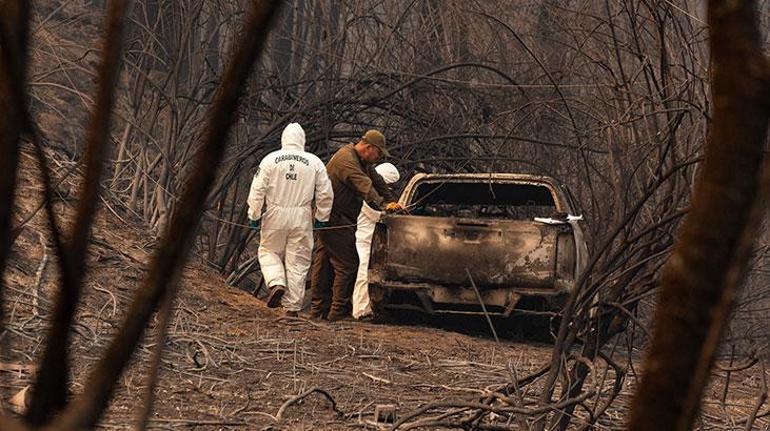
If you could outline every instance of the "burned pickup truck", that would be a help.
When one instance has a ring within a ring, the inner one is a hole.
[[[409,181],[399,200],[409,213],[387,216],[377,226],[373,240],[369,274],[370,292],[375,313],[385,314],[392,309],[412,309],[430,313],[482,313],[484,307],[489,314],[509,316],[515,311],[533,312],[552,311],[560,308],[585,265],[587,249],[571,197],[552,177],[499,173],[480,174],[418,174]]]

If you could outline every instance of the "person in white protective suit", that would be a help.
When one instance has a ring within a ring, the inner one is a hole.
[[[305,132],[298,123],[290,123],[283,131],[281,138],[281,149],[268,154],[261,162],[252,182],[248,199],[250,228],[261,230],[258,257],[266,286],[271,290],[266,300],[268,307],[274,308],[282,304],[288,316],[295,317],[302,306],[305,289],[305,282],[311,262],[311,254],[313,247],[313,228],[323,227],[329,218],[333,201],[333,190],[323,162],[316,156],[305,151]],[[315,198],[315,221],[312,212],[312,203]],[[262,216],[263,205],[266,210]]]
[[[365,318],[372,315],[368,286],[368,271],[372,239],[376,224],[382,216],[382,212],[374,209],[365,202],[363,202],[361,211],[357,219],[356,242],[356,247],[359,259],[359,265],[352,297],[352,316],[356,319]],[[386,184],[392,184],[396,182],[400,179],[400,174],[397,168],[391,163],[383,163],[374,168],[384,180]]]

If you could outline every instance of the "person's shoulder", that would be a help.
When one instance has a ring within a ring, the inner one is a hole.
[[[308,152],[304,154],[309,161],[312,166],[319,166],[324,167],[325,165],[323,161],[316,155],[312,153]]]
[[[266,166],[273,163],[275,159],[279,154],[282,150],[276,150],[271,152],[264,156],[260,162],[260,166],[264,168]]]
[[[347,144],[342,147],[334,154],[333,158],[336,158],[347,161],[352,161],[357,158],[353,144]]]
[[[272,161],[274,160],[276,156],[280,155],[283,151],[279,149],[280,150],[275,150],[267,154],[262,158],[262,162],[268,161]]]
[[[343,146],[335,151],[330,158],[328,163],[331,165],[338,163],[340,160],[345,159],[349,157],[349,153],[346,151],[345,146]]]

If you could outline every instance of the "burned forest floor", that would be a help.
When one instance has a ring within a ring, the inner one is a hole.
[[[495,388],[540,369],[550,361],[551,347],[541,335],[535,337],[525,321],[500,326],[501,341],[495,342],[484,319],[425,320],[411,316],[403,322],[376,324],[352,322],[318,323],[302,318],[289,320],[248,293],[225,284],[223,276],[193,254],[180,281],[181,289],[167,336],[155,406],[150,423],[151,429],[376,429],[371,423],[377,406],[395,405],[400,416],[426,403],[449,399],[473,400]],[[122,215],[115,202],[104,199],[92,235],[84,302],[79,309],[72,342],[72,395],[82,393],[87,375],[119,327],[131,297],[145,274],[157,240]],[[31,384],[43,347],[56,287],[57,265],[42,209],[22,230],[13,247],[11,260],[4,277],[5,326],[0,374],[0,393],[7,408],[10,398]],[[151,326],[131,364],[117,384],[114,400],[100,425],[102,429],[132,429],[147,389],[145,380],[156,333]],[[716,377],[707,397],[705,418],[726,425],[731,417],[737,430],[753,407],[762,382],[755,368],[733,374],[725,404],[720,401],[725,379]],[[35,211],[42,197],[33,169],[21,174],[17,204],[17,222]],[[622,427],[626,405],[636,383],[638,368],[629,370],[616,408],[608,410],[601,429]],[[60,193],[56,205],[64,219],[71,214],[74,200]],[[320,389],[297,402],[285,404],[288,400],[313,389]],[[22,163],[32,167],[32,157],[23,152]],[[535,384],[524,391],[538,391]],[[756,425],[767,427],[764,418]]]

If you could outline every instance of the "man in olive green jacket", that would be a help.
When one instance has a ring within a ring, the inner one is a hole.
[[[357,143],[344,146],[337,151],[327,164],[327,172],[332,184],[334,200],[328,226],[321,228],[318,232],[312,267],[311,289],[312,293],[311,318],[328,318],[331,322],[347,317],[354,283],[359,263],[355,243],[355,235],[357,220],[364,200],[374,208],[392,212],[404,209],[396,202],[393,194],[383,179],[374,169],[374,165],[382,156],[390,156],[385,146],[385,139],[382,133],[376,130],[368,130]]]

